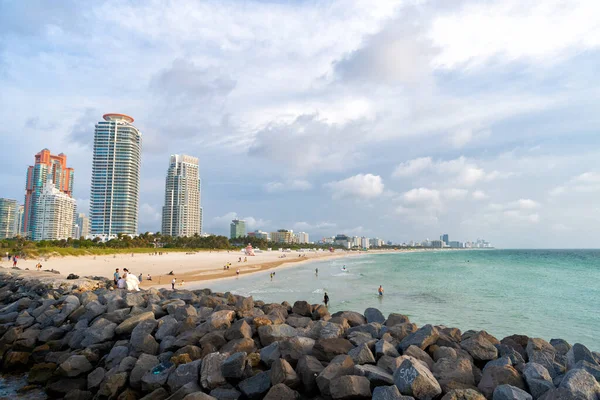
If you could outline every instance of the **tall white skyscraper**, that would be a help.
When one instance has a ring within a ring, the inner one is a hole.
[[[19,206],[16,200],[10,199],[0,198],[0,238],[11,238],[18,234],[17,227],[18,229],[18,222],[17,222]]]
[[[196,234],[201,234],[202,230],[201,185],[199,170],[198,158],[185,155],[171,155],[169,167],[167,173],[165,188],[165,203],[162,214],[162,234],[172,236],[192,236]]]
[[[82,236],[86,239],[90,234],[90,222],[88,217],[83,213],[79,213],[77,219],[77,224],[79,231],[79,236],[75,237],[78,239]]]
[[[55,187],[53,181],[49,179],[43,187],[42,191],[37,201],[35,217],[36,222],[35,229],[32,233],[33,240],[56,240],[67,239],[73,235],[73,220],[76,203],[75,199]]]
[[[140,187],[141,146],[142,140],[141,133],[133,124],[133,118],[122,114],[105,114],[102,121],[98,122],[95,127],[92,176],[90,203],[90,224],[91,236],[106,239],[113,237],[120,233],[130,235],[138,235],[138,218]]]

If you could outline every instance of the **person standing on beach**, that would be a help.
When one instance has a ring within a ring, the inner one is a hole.
[[[140,272],[138,279],[140,283],[142,282],[143,278],[142,272],[141,274]]]
[[[384,292],[384,290],[380,284],[378,291],[379,296],[383,296]]]
[[[315,269],[315,273],[318,277],[318,268]]]
[[[324,298],[323,301],[325,304],[327,308],[328,306],[329,301],[329,297],[326,291],[324,294]]]
[[[18,258],[16,255],[14,256],[13,257],[13,267],[16,267],[17,266]]]
[[[119,268],[116,268],[116,270],[114,274],[113,273],[114,281],[115,285],[117,285],[120,277],[119,270]]]
[[[236,274],[237,275],[239,276],[240,275],[240,271],[241,270],[237,269]]]
[[[172,290],[175,290],[176,278],[173,278],[171,282],[172,286]]]
[[[149,281],[153,280],[152,279],[150,274],[148,274],[147,279]]]

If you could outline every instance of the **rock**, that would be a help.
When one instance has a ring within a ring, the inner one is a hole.
[[[120,364],[123,359],[128,356],[129,350],[126,346],[116,346],[111,349],[105,360],[105,367],[110,370],[112,368]]]
[[[315,307],[313,307],[312,318],[314,320],[323,320],[330,317],[330,315],[329,311],[326,306],[322,305],[318,305]]]
[[[374,388],[373,393],[372,400],[414,400],[414,398],[410,396],[405,396],[401,395],[397,387],[395,386],[381,386]]]
[[[100,385],[103,380],[104,380],[105,374],[106,373],[104,369],[100,367],[98,367],[88,374],[87,379],[87,389],[90,390],[97,389]]]
[[[365,317],[367,323],[375,322],[381,324],[385,323],[385,318],[381,312],[381,311],[375,308],[367,308],[364,313],[364,317]]]
[[[571,345],[566,341],[562,339],[551,339],[549,343],[553,346],[556,351],[557,354],[566,355],[571,348]]]
[[[336,313],[331,316],[334,317],[339,317],[347,320],[349,325],[352,327],[358,326],[366,324],[366,320],[363,315],[357,312],[349,311],[342,311]]]
[[[402,323],[389,327],[387,331],[393,338],[400,342],[404,339],[411,334],[416,332],[417,328],[416,324],[410,323]]]
[[[298,376],[290,364],[284,359],[278,359],[273,362],[271,366],[270,375],[271,382],[272,386],[280,384],[284,384],[284,385],[294,389],[298,388],[300,384],[300,380]]]
[[[347,339],[339,338],[334,338],[332,339],[321,339],[316,342],[314,346],[312,351],[314,356],[318,359],[324,361],[329,361],[333,360],[336,356],[341,355],[346,355],[353,347],[351,343]]]
[[[169,315],[163,317],[158,320],[158,328],[154,336],[156,340],[160,341],[164,339],[165,337],[169,336],[173,336],[176,334],[178,327],[178,321],[173,317]]]
[[[377,339],[374,339],[372,335],[370,333],[362,332],[352,332],[346,335],[347,338],[353,345],[358,346],[362,344],[366,344],[370,346],[370,347],[374,347],[374,345],[377,341]]]
[[[203,393],[201,388],[197,381],[190,381],[181,387],[176,391],[172,393],[173,394],[166,399],[169,400],[182,400],[188,396],[197,393],[201,393],[209,398],[213,397]]]
[[[380,339],[375,345],[375,356],[378,358],[385,355],[393,357],[396,357],[401,356],[400,355],[396,349],[392,344],[388,342],[383,339]]]
[[[189,354],[185,353],[183,354],[177,354],[172,356],[169,361],[173,363],[174,365],[178,366],[184,364],[186,364],[192,362],[192,360]]]
[[[137,389],[141,388],[141,381],[143,376],[153,368],[159,364],[159,360],[156,356],[144,354],[141,354],[131,372],[129,381],[131,386]]]
[[[567,364],[567,369],[573,369],[579,361],[586,361],[592,364],[598,365],[590,350],[582,344],[577,343],[573,345],[573,347],[566,352]]]
[[[403,352],[407,350],[412,344],[424,350],[430,345],[435,343],[439,337],[439,333],[437,329],[431,325],[426,325],[419,329],[415,332],[410,334],[401,341],[400,346]]]
[[[271,388],[271,384],[268,372],[261,372],[241,382],[238,387],[245,396],[250,400],[262,398],[265,394]]]
[[[150,311],[146,312],[143,312],[139,314],[129,317],[115,328],[115,334],[119,335],[131,333],[138,324],[143,321],[148,320],[154,320],[155,318],[154,313]]]
[[[109,320],[103,318],[99,318],[87,329],[86,329],[84,337],[81,342],[81,346],[88,347],[94,344],[104,342],[110,340],[114,337],[117,325]]]
[[[227,353],[244,352],[248,354],[253,353],[256,349],[256,343],[250,338],[242,338],[240,339],[235,339],[229,342],[223,346],[219,351],[223,353]]]
[[[554,388],[549,372],[542,365],[531,362],[526,364],[523,370],[523,375],[533,399],[538,399],[546,392]]]
[[[66,394],[74,390],[85,390],[86,384],[86,379],[82,377],[77,378],[63,378],[53,382],[47,385],[45,389],[48,394],[55,397],[60,398],[64,398]]]
[[[298,333],[296,329],[290,326],[285,324],[279,325],[268,325],[259,327],[258,330],[260,341],[263,346],[267,346],[271,344],[276,341],[296,336]]]
[[[512,347],[502,344],[498,344],[500,345],[495,345],[498,351],[499,357],[508,357],[511,361],[512,365],[517,365],[525,363],[523,356]]]
[[[403,355],[410,356],[426,363],[429,369],[432,370],[433,368],[434,362],[432,358],[426,352],[422,350],[419,347],[412,345],[408,347],[408,348],[403,354]]]
[[[64,400],[92,400],[93,396],[93,393],[89,391],[79,390],[80,389],[77,389],[70,391],[65,395]]]
[[[252,329],[248,323],[244,319],[240,319],[231,325],[227,330],[224,335],[225,339],[229,341],[236,339],[252,338]]]
[[[351,375],[354,370],[354,363],[349,355],[339,355],[334,358],[320,373],[316,378],[316,382],[321,394],[326,395],[330,395],[330,385],[332,380],[343,375]]]
[[[56,363],[41,363],[39,364],[35,364],[29,371],[27,379],[29,384],[44,384],[51,378],[57,367]]]
[[[147,320],[141,321],[136,325],[131,334],[130,341],[131,346],[138,352],[154,355],[158,354],[159,344],[152,335],[152,333],[158,324],[156,320],[151,319]]]
[[[438,396],[442,393],[441,387],[430,371],[419,361],[411,357],[406,357],[397,370],[393,373],[394,383],[402,394],[412,396],[418,399],[430,400]]]
[[[522,389],[510,385],[504,384],[496,387],[493,393],[493,400],[532,400],[532,396],[528,393]]]
[[[202,358],[202,351],[198,346],[190,345],[186,345],[175,352],[175,356],[183,355],[187,354],[192,361],[195,360]]]
[[[84,355],[73,355],[59,365],[59,372],[62,376],[71,377],[76,377],[90,371],[94,368]]]
[[[294,400],[300,398],[297,392],[291,389],[283,383],[278,383],[280,384],[273,385],[263,400]]]
[[[330,385],[330,389],[332,398],[338,400],[370,399],[371,395],[370,384],[367,378],[360,376],[355,376],[347,375],[345,376],[341,376],[333,380]]]
[[[64,336],[65,332],[64,330],[56,327],[51,326],[44,329],[40,332],[37,339],[39,341],[44,343],[52,340],[56,340],[60,339]]]
[[[476,383],[473,373],[473,366],[469,359],[463,358],[441,358],[433,366],[432,371],[434,376],[442,387],[446,388],[454,382],[474,387]]]
[[[513,365],[509,357],[501,357],[487,362],[484,367],[483,370],[486,368],[493,366],[511,366]]]
[[[152,369],[148,371],[142,376],[141,381],[141,387],[144,392],[148,392],[153,391],[166,384],[168,378],[171,373],[175,368],[175,366],[169,363],[170,364],[160,364]]]
[[[238,352],[233,354],[224,360],[221,368],[223,377],[227,379],[242,379],[246,365],[246,352]]]
[[[376,362],[375,358],[368,345],[363,343],[357,347],[352,349],[348,353],[348,355],[351,356],[355,364],[361,365],[366,364],[375,364]]]
[[[382,356],[377,362],[377,366],[389,373],[392,374],[398,369],[400,365],[404,360],[404,358],[400,357],[395,357],[397,358],[386,356]]]
[[[405,315],[396,313],[390,313],[385,323],[386,326],[391,327],[397,325],[406,323],[410,323],[409,317]]]
[[[236,301],[235,308],[239,310],[245,312],[249,312],[253,310],[254,308],[254,303],[253,298],[252,296],[246,297],[238,296]]]
[[[542,339],[536,338],[530,338],[528,341],[526,350],[529,362],[534,362],[539,364],[546,368],[550,374],[553,379],[556,375],[554,368],[554,362],[556,351],[549,343]]]
[[[290,363],[293,367],[296,365],[299,358],[304,355],[311,354],[315,344],[315,340],[307,337],[298,337],[300,336],[283,340],[279,343],[279,347],[280,356]]]
[[[317,358],[308,355],[306,356],[302,356],[299,360],[296,368],[296,372],[300,379],[304,387],[305,392],[312,393],[316,391],[317,387],[316,378],[321,372],[324,368]]]
[[[293,306],[292,309],[292,313],[302,316],[307,317],[311,317],[312,315],[312,305],[305,301],[296,301]]]
[[[274,342],[268,346],[264,347],[260,350],[260,359],[265,365],[270,366],[273,362],[281,357],[281,354],[279,348],[279,342]]]
[[[183,399],[184,400],[218,400],[216,398],[206,394],[207,393],[200,392],[197,392],[186,395]],[[169,396],[168,400],[172,398],[170,397]]]
[[[212,313],[206,323],[210,331],[217,330],[226,329],[230,327],[233,320],[235,316],[235,311],[229,310],[223,310],[219,311],[216,311]]]
[[[600,385],[591,374],[582,369],[573,369],[567,373],[561,382],[559,388],[567,390],[573,394],[574,398],[585,400],[596,400],[600,394]]]
[[[583,360],[581,360],[575,364],[574,369],[582,369],[586,371],[592,375],[596,380],[600,382],[600,366],[591,363]]]
[[[237,400],[241,398],[242,394],[236,390],[234,389],[218,388],[211,390],[210,395],[219,400]]]
[[[487,361],[496,359],[498,355],[498,351],[494,345],[487,339],[485,335],[479,333],[465,340],[460,343],[461,348],[465,350],[472,356],[474,360],[479,361]]]
[[[306,317],[290,315],[286,320],[286,324],[287,324],[295,328],[305,328],[312,325],[313,320],[309,317]]]
[[[525,389],[524,381],[517,371],[512,366],[494,366],[487,368],[483,372],[483,376],[477,388],[488,398],[491,398],[496,387],[505,384],[514,386],[520,389]]]
[[[319,339],[338,338],[343,335],[344,331],[341,325],[335,323],[323,321],[317,321],[311,329],[308,334],[309,337],[315,339],[315,340]]]
[[[169,376],[167,380],[167,384],[169,387],[171,393],[178,391],[182,387],[190,382],[197,383],[200,375],[201,360],[197,360],[186,364],[182,364],[177,367]]]
[[[443,396],[441,400],[486,400],[486,398],[480,393],[475,390],[471,389],[455,389],[450,391],[445,395]]]
[[[27,367],[31,353],[18,351],[9,350],[4,357],[4,370],[20,370]]]
[[[372,387],[384,385],[393,385],[394,383],[393,376],[389,373],[381,368],[374,365],[356,365],[354,368],[353,374],[359,376],[365,376],[371,383]]]
[[[203,359],[201,369],[201,384],[204,389],[211,390],[226,383],[226,381],[222,374],[222,364],[228,357],[228,355],[215,352],[209,354]]]
[[[149,394],[145,396],[141,399],[139,400],[163,400],[168,398],[169,397],[168,393],[164,388],[160,387]]]
[[[98,391],[98,395],[105,398],[116,398],[117,394],[126,386],[128,375],[126,372],[121,372],[110,376],[104,380],[100,387]]]

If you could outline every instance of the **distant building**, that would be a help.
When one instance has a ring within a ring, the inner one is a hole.
[[[444,234],[440,236],[440,240],[445,243],[445,245],[449,246],[449,236],[448,234]]]
[[[90,222],[91,236],[107,240],[121,234],[133,236],[138,234],[138,217],[140,194],[140,177],[142,137],[140,131],[132,124],[134,119],[128,115],[111,113],[103,116],[104,121],[98,122],[95,126],[91,187],[90,204]]]
[[[258,239],[269,240],[269,234],[268,232],[264,232],[260,230],[256,230],[253,232],[251,232],[247,234],[247,236],[252,237],[254,237]]]
[[[72,236],[74,223],[73,219],[75,207],[75,200],[67,194],[56,188],[53,182],[49,179],[43,189],[36,206],[36,212],[35,216],[36,224],[35,230],[32,235],[33,240],[56,240],[67,239]]]
[[[463,248],[465,247],[463,242],[457,241],[452,241],[447,245],[451,248]]]
[[[12,238],[17,235],[18,221],[17,223],[18,216],[18,212],[19,206],[16,200],[10,199],[0,198],[0,238]]]
[[[23,236],[31,237],[36,229],[36,210],[39,198],[45,185],[49,181],[61,192],[66,194],[71,197],[73,192],[74,170],[67,167],[67,156],[62,153],[54,156],[48,149],[44,149],[35,155],[35,162],[33,166],[29,166],[27,171],[26,180],[23,223]]]
[[[441,240],[434,240],[430,242],[430,247],[435,248],[443,248],[445,243]]]
[[[370,247],[381,247],[384,245],[384,241],[378,238],[370,238],[369,241]]]
[[[89,218],[83,213],[79,213],[78,216],[77,220],[77,224],[79,232],[78,231],[79,235],[74,238],[80,239],[78,238],[82,237],[87,238],[90,236],[90,227]]]
[[[360,247],[364,249],[368,249],[370,247],[369,238],[365,237],[361,237],[361,243]]]
[[[296,243],[301,244],[308,244],[309,242],[309,237],[308,233],[304,232],[298,232],[294,234]]]
[[[246,229],[245,220],[243,220],[233,219],[230,225],[230,237],[231,239],[235,239],[246,236]]]
[[[185,155],[171,155],[169,167],[167,173],[165,188],[165,201],[162,214],[162,235],[184,237],[190,237],[201,233],[201,183],[199,175],[199,169],[198,158]]]
[[[341,246],[345,248],[351,248],[352,244],[352,239],[351,239],[347,236],[342,234],[338,234],[334,239],[334,243],[339,246]]]
[[[15,235],[24,236],[24,229],[23,225],[24,221],[24,205],[20,205],[18,206],[17,215],[16,226]]]
[[[280,229],[279,231],[273,232],[270,233],[270,237],[271,241],[275,243],[290,244],[294,243],[294,239],[295,239],[293,231],[291,230]]]

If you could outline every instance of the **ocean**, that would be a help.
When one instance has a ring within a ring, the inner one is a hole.
[[[464,331],[469,329],[484,330],[499,338],[514,334],[523,334],[544,339],[561,338],[572,344],[579,342],[596,351],[600,351],[600,315],[597,310],[600,303],[600,250],[471,250],[467,251],[430,251],[407,253],[366,254],[314,262],[277,270],[272,282],[267,271],[232,279],[225,279],[202,285],[219,292],[228,291],[268,302],[306,300],[312,303],[321,303],[325,291],[330,296],[330,311],[349,310],[362,312],[368,307],[376,307],[386,315],[392,312],[404,313],[420,326],[428,323],[457,327]],[[380,284],[386,293],[381,297],[376,293]],[[341,270],[345,264],[347,272]]]

